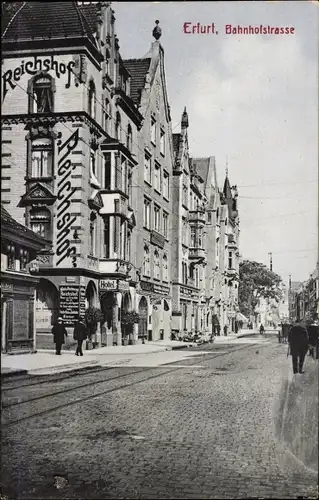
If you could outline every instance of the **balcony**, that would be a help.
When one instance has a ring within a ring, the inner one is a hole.
[[[195,210],[189,211],[189,222],[198,222],[205,223],[205,210],[201,209],[199,209]]]
[[[128,219],[130,215],[128,211],[128,199],[119,193],[113,192],[109,192],[105,190],[100,190],[100,192],[103,204],[102,208],[100,210],[100,215],[120,215],[122,219]]]
[[[128,261],[124,261],[120,259],[116,259],[112,258],[114,259],[100,259],[99,264],[99,271],[100,273],[108,275],[108,274],[115,275],[125,276],[125,277],[129,275],[132,268],[132,266]]]
[[[189,259],[191,260],[196,259],[200,259],[205,260],[206,258],[206,253],[204,249],[200,248],[189,248]]]
[[[228,268],[227,270],[226,268],[225,274],[229,277],[235,278],[237,276],[237,272],[236,269],[232,268]]]

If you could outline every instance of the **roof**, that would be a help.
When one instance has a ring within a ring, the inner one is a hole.
[[[225,180],[224,184],[223,193],[224,194],[226,199],[230,200],[232,197],[231,187],[230,184],[229,179],[227,174]]]
[[[209,170],[209,165],[210,159],[209,157],[207,158],[194,158],[192,159],[192,163],[195,168],[197,174],[203,179],[204,183],[206,187]]]
[[[6,42],[20,40],[46,39],[63,38],[85,36],[89,38],[94,45],[96,45],[91,26],[86,18],[85,13],[89,13],[90,21],[92,24],[92,14],[93,10],[88,8],[84,9],[79,7],[76,2],[70,2],[19,2],[21,6],[12,16],[2,34],[2,40]]]
[[[145,77],[149,70],[150,66],[151,58],[144,58],[140,59],[129,59],[123,61],[125,68],[127,69],[131,76],[130,91],[130,95],[133,101],[136,105],[140,105],[141,96],[141,92],[145,85]]]
[[[21,224],[15,220],[3,206],[1,203],[1,233],[6,228],[14,232],[18,236],[26,238],[33,241],[40,248],[44,247],[49,245],[49,242],[43,238],[39,236],[31,230],[22,224]]]

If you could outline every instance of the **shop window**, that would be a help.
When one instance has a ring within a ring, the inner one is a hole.
[[[51,214],[49,210],[41,208],[35,208],[30,211],[30,224],[31,230],[40,236],[51,241],[52,237]]]
[[[50,75],[44,72],[42,72],[29,81],[29,113],[52,113],[54,110],[54,81]]]
[[[32,140],[31,147],[31,177],[36,178],[51,177],[53,174],[52,168],[53,164],[52,157],[52,140],[47,138]]]

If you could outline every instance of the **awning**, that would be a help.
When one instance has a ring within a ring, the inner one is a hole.
[[[238,312],[240,313],[237,313],[236,317],[237,321],[249,322],[247,321],[249,321],[247,317],[245,317],[242,313]]]

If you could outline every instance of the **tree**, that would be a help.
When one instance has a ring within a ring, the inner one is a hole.
[[[95,335],[97,328],[98,323],[102,322],[104,318],[102,313],[101,310],[91,306],[85,310],[85,314],[84,319],[86,324],[88,328],[88,336],[89,340],[91,340],[93,335]]]
[[[282,292],[280,286],[282,280],[280,276],[267,268],[266,265],[253,261],[245,260],[240,263],[239,268],[239,310],[246,316],[255,315],[255,310],[260,298],[272,299],[279,303]]]

